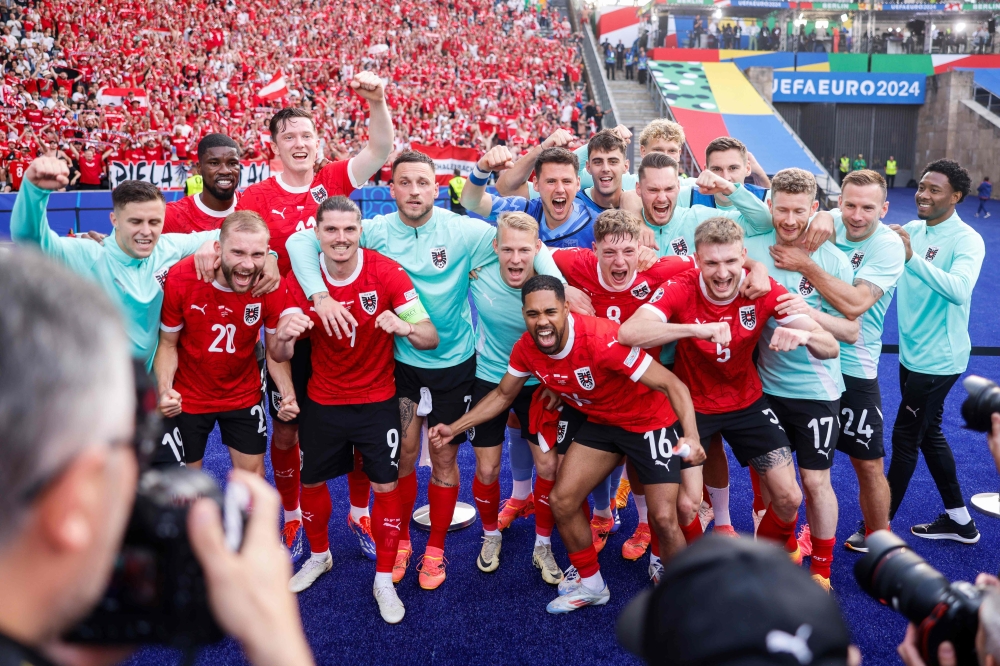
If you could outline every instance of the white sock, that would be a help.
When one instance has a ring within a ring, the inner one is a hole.
[[[297,508],[293,511],[284,510],[284,520],[285,524],[289,523],[290,521],[295,520],[302,521],[301,508]]]
[[[332,557],[329,548],[328,550],[318,553],[311,553],[310,559],[318,561],[326,561]],[[391,573],[390,576],[391,579]]]
[[[393,587],[392,572],[376,572],[373,586],[382,588]]]
[[[599,570],[592,576],[582,578],[582,585],[592,592],[599,592],[605,589],[605,583]]]
[[[547,545],[551,546],[551,536],[543,536],[536,533],[535,542],[535,546],[543,545]]]
[[[972,519],[966,507],[964,506],[956,509],[946,509],[947,513],[952,520],[960,525],[967,525]]]
[[[515,479],[513,482],[512,499],[521,500],[527,499],[532,489],[532,480],[530,479],[520,481]]]
[[[367,506],[363,507],[356,507],[352,505],[350,507],[350,515],[354,522],[358,523],[362,517],[369,517],[370,519],[369,509]]]
[[[633,498],[635,502],[637,510],[639,523],[648,523],[648,515],[646,501],[644,495],[633,494]]]
[[[625,480],[629,480],[628,479],[627,465],[623,470],[622,472],[621,479]]]
[[[484,535],[489,536],[493,536],[500,537],[502,533],[498,530],[484,530]]]
[[[593,513],[594,517],[600,517],[609,519],[613,517],[610,506],[605,509],[593,509]]]
[[[706,486],[711,501],[715,516],[715,527],[725,525],[731,526],[731,520],[729,510],[729,485],[722,488],[715,488]]]
[[[653,555],[651,552],[650,557],[650,565],[654,565],[658,563],[660,563],[661,559],[659,556]]]

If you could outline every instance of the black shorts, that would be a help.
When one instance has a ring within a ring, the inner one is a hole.
[[[679,438],[673,426],[657,429],[643,433],[636,433],[617,426],[606,425],[587,421],[580,428],[573,441],[580,445],[599,450],[620,454],[629,458],[636,469],[640,482],[646,485],[668,483],[680,484],[681,479],[681,459],[673,454],[672,450]]]
[[[729,444],[739,463],[744,467],[748,466],[750,460],[782,448],[791,446],[787,436],[766,398],[763,396],[750,406],[741,410],[722,414],[708,414],[696,413],[697,426],[702,446],[707,450],[712,436],[719,432]]]
[[[449,424],[455,421],[468,411],[472,403],[476,369],[476,359],[475,355],[457,365],[447,368],[428,369],[417,367],[396,361],[395,366],[395,379],[398,398],[406,398],[419,405],[421,401],[421,387],[430,391],[431,408],[426,417],[428,428],[441,423]],[[456,445],[466,441],[466,433],[456,433],[451,443]]]
[[[782,425],[794,451],[799,469],[816,470],[827,470],[832,467],[838,442],[839,430],[838,415],[840,400],[828,401],[793,399],[769,395],[767,399]]]
[[[475,447],[492,447],[502,445],[506,437],[506,432],[509,409],[492,419],[466,431],[469,442]],[[529,412],[532,397],[539,385],[525,385],[516,397],[510,408],[519,420],[522,438],[537,444],[537,437],[529,432]],[[491,391],[496,388],[498,384],[476,377],[472,395],[472,406],[476,405]]]
[[[353,405],[320,405],[306,398],[301,415],[299,438],[302,457],[301,483],[305,485],[317,484],[345,474],[353,469],[355,449],[362,454],[364,471],[372,483],[391,483],[398,480],[398,465],[400,457],[400,418],[397,398],[392,398],[382,402]]]
[[[184,442],[179,426],[176,418],[161,418],[160,422],[161,430],[158,441],[159,443],[150,460],[151,467],[158,468],[163,468],[184,466],[186,461]]]
[[[564,402],[560,415],[557,427],[556,448],[558,455],[565,455],[570,445],[583,424],[587,422],[587,415],[568,404]]]
[[[177,436],[172,430],[177,427],[181,440],[185,464],[201,461],[204,457],[208,438],[218,422],[220,430],[222,443],[228,447],[247,455],[263,455],[267,449],[267,427],[263,404],[256,404],[251,407],[238,410],[200,414],[182,413],[178,416],[164,421],[173,438]]]
[[[878,379],[857,378],[845,375],[843,377],[846,388],[840,399],[840,424],[841,436],[837,449],[858,460],[877,460],[885,457],[883,434],[883,417],[881,407],[881,395]]]
[[[300,411],[306,397],[308,381],[312,373],[311,358],[311,341],[307,338],[296,341],[294,345],[293,356],[290,361],[292,381]],[[265,390],[267,398],[268,410],[272,421],[276,420],[282,397],[277,387],[270,376],[265,362],[264,366],[265,378]],[[297,425],[299,421],[299,416],[287,421],[281,421],[290,425]]]

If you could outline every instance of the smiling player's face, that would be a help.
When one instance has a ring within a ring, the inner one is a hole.
[[[703,279],[710,297],[717,301],[726,301],[733,297],[738,289],[746,252],[742,242],[726,244],[707,244],[699,245],[696,252]]]

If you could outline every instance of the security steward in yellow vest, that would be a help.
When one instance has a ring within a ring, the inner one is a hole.
[[[449,181],[450,204],[452,212],[462,215],[467,214],[466,210],[460,203],[462,193],[466,179],[461,176],[460,170],[456,169],[452,172],[454,177]]]
[[[897,163],[893,156],[890,156],[887,160],[885,166],[885,174],[888,188],[894,188],[894,180],[897,173]]]

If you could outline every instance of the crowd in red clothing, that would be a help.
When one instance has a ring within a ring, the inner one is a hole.
[[[198,0],[192,3],[163,0],[37,0],[26,5],[0,6],[1,82],[0,151],[9,181],[20,180],[16,165],[44,152],[68,159],[82,178],[83,145],[91,145],[102,158],[189,159],[199,138],[210,132],[225,132],[240,144],[247,159],[267,157],[266,121],[278,106],[299,105],[312,110],[324,140],[323,151],[332,158],[354,153],[367,141],[365,105],[346,85],[357,71],[369,69],[386,79],[399,149],[412,142],[488,148],[493,142],[530,143],[554,131],[567,104],[580,103],[582,64],[568,21],[557,12],[526,5],[525,0],[392,0],[388,3],[305,0],[271,3],[256,0]],[[263,100],[256,95],[279,71],[284,76],[289,93],[277,101]]]

